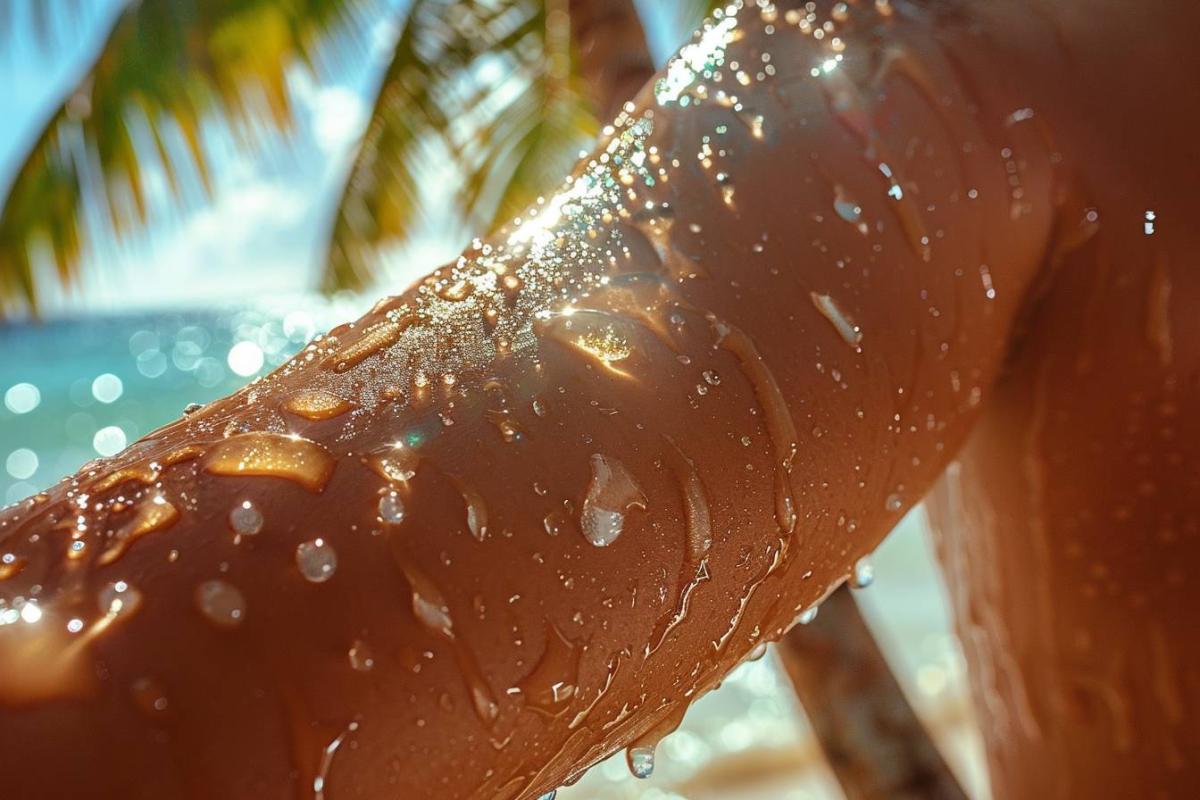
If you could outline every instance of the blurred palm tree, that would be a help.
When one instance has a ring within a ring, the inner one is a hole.
[[[599,129],[597,99],[580,78],[570,14],[613,10],[604,0],[140,0],[119,12],[92,63],[44,126],[7,191],[0,216],[0,313],[38,310],[40,264],[49,264],[63,285],[75,280],[85,251],[143,228],[152,216],[145,175],[152,169],[164,177],[171,206],[185,209],[213,193],[213,165],[203,133],[213,123],[225,126],[248,152],[294,125],[287,73],[297,65],[321,74],[324,54],[340,47],[363,47],[370,32],[394,29],[390,57],[377,86],[371,117],[360,137],[332,222],[321,285],[325,291],[364,288],[375,271],[380,250],[404,241],[419,218],[420,177],[435,144],[452,154],[463,177],[454,198],[464,220],[477,229],[490,230],[559,182]],[[55,16],[69,12],[80,0],[27,0],[26,28],[45,41]],[[710,0],[674,0],[671,9],[685,30],[691,30],[715,3]],[[13,2],[0,7],[0,30],[16,30]]]

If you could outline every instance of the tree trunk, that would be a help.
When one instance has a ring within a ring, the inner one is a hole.
[[[821,605],[820,614],[807,625],[794,628],[779,643],[778,652],[829,763],[848,800],[936,798],[940,800],[961,800],[965,796],[891,673],[849,590],[843,586]]]

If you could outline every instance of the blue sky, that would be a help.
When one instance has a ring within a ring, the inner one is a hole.
[[[379,45],[367,52],[348,54],[339,73],[320,82],[302,68],[293,70],[288,81],[299,119],[291,140],[256,155],[237,151],[218,132],[208,139],[217,167],[215,200],[185,215],[166,213],[143,234],[119,244],[107,244],[86,256],[79,285],[63,292],[47,285],[47,315],[215,304],[270,294],[277,298],[305,293],[315,284],[321,262],[330,209],[338,195],[354,142],[365,123],[370,104],[367,89],[385,63],[389,26],[382,20],[371,39]],[[56,35],[49,46],[35,44],[31,33],[0,37],[0,186],[6,188],[37,131],[88,64],[123,0],[80,0],[76,16],[58,19]],[[434,196],[426,209],[429,219],[409,245],[389,258],[380,283],[396,290],[421,273],[453,257],[466,237],[466,231],[447,231],[436,220],[450,217]],[[669,12],[652,0],[642,3],[659,56],[668,49]],[[47,0],[0,0],[21,7]],[[150,194],[155,195],[154,176],[150,175]],[[21,31],[20,12],[13,29]]]

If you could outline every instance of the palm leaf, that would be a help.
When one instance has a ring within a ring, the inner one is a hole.
[[[571,81],[568,32],[555,28],[548,7],[563,0],[414,0],[380,85],[370,123],[349,174],[331,233],[323,289],[363,288],[370,279],[380,250],[407,237],[420,217],[422,157],[434,147],[452,155],[464,175],[456,198],[467,222],[491,228],[553,186],[566,174],[580,147],[589,144],[599,125]]]
[[[210,166],[201,129],[212,119],[229,123],[244,145],[288,128],[292,116],[285,72],[296,62],[312,66],[322,43],[335,36],[354,32],[367,7],[382,5],[382,0],[142,0],[119,13],[93,64],[42,128],[7,193],[0,219],[0,312],[37,307],[39,276],[50,265],[64,283],[74,279],[84,245],[122,235],[145,224],[151,211],[142,176],[149,162],[163,174],[173,204],[184,203],[189,188],[209,189]]]

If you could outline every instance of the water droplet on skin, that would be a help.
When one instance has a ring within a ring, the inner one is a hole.
[[[335,550],[328,542],[320,537],[311,541],[305,542],[298,545],[295,552],[295,561],[301,573],[306,580],[315,583],[322,583],[333,577],[337,567],[337,555]]]
[[[473,488],[460,481],[455,480],[466,507],[466,518],[468,529],[473,537],[478,541],[482,541],[486,538],[488,530],[488,516],[486,504],[482,496]]]
[[[747,657],[747,660],[753,662],[760,660],[764,657],[768,650],[769,642],[764,640],[759,642],[750,652]]]
[[[845,342],[857,352],[862,352],[861,344],[863,336],[861,329],[850,319],[831,296],[811,291],[810,297],[815,307],[831,324]]]
[[[101,614],[115,618],[131,615],[141,606],[142,596],[140,592],[124,580],[109,583],[102,588],[98,594],[98,603]]]
[[[375,662],[372,652],[368,644],[361,640],[355,640],[348,652],[348,659],[353,670],[360,672],[367,672],[373,669]]]
[[[890,494],[885,501],[885,509],[890,512],[895,512],[901,510],[903,506],[903,502],[899,495],[895,494]]]
[[[853,572],[851,576],[851,584],[853,588],[862,589],[869,587],[874,581],[874,569],[870,562],[865,558],[857,561],[854,566]]]
[[[800,613],[796,620],[797,624],[806,625],[810,624],[817,619],[819,611],[819,606],[814,605],[806,609]]]
[[[365,360],[373,356],[398,342],[403,332],[417,322],[417,316],[407,315],[398,319],[381,322],[366,329],[360,338],[327,357],[322,362],[323,367],[339,373],[345,372]]]
[[[367,460],[367,464],[385,480],[391,483],[402,483],[412,479],[415,475],[420,461],[419,455],[414,449],[399,443],[395,443],[371,455]]]
[[[117,530],[108,547],[97,559],[99,565],[103,566],[111,564],[120,559],[133,543],[145,535],[166,529],[174,524],[179,519],[179,514],[175,507],[161,496],[156,495],[138,504],[132,519]]]
[[[539,800],[556,800],[557,796],[557,790],[552,790],[540,796]]]
[[[250,500],[246,500],[236,505],[229,515],[229,521],[232,531],[238,535],[257,535],[262,529],[264,522],[263,516]]]
[[[335,460],[327,449],[317,443],[298,436],[263,432],[253,432],[236,435],[215,444],[204,457],[203,469],[211,474],[225,476],[254,476],[283,478],[297,483],[312,492],[321,492],[335,468]]]
[[[399,494],[394,491],[388,491],[381,496],[378,505],[378,509],[380,517],[385,523],[392,524],[400,524],[406,518],[406,508],[404,503]]]
[[[204,582],[198,585],[195,591],[194,598],[197,607],[201,613],[218,627],[233,628],[241,624],[246,613],[246,604],[244,596],[237,588],[223,580],[217,579]]]
[[[199,411],[204,407],[201,403],[189,403],[184,407],[183,412],[184,415],[190,415],[195,413]]]
[[[543,521],[544,527],[547,534],[553,536],[558,536],[570,528],[570,521],[563,511],[556,510],[547,514]]]
[[[353,407],[351,403],[332,393],[324,390],[317,389],[302,391],[289,397],[284,404],[284,408],[288,411],[303,418],[314,421],[320,421],[334,418],[347,412]]]
[[[583,505],[580,519],[583,532],[588,541],[596,547],[610,546],[623,532],[626,511],[632,508],[647,509],[647,499],[634,478],[622,464],[614,458],[593,454],[590,460],[592,476]]]
[[[532,403],[532,408],[536,416],[545,418],[546,412],[545,404],[540,400],[534,400]]]
[[[839,217],[857,227],[862,219],[862,208],[856,203],[848,199],[839,191],[835,197],[834,204],[834,208]]]
[[[638,779],[647,779],[652,776],[655,766],[655,748],[647,746],[629,747],[626,752],[626,760],[631,774]]]

